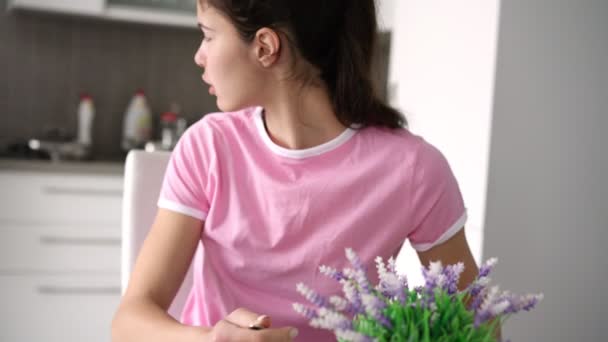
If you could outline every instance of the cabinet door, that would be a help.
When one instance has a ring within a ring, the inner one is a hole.
[[[8,2],[10,6],[16,8],[23,8],[36,9],[48,11],[61,12],[88,15],[101,15],[104,8],[105,0],[12,0]]]
[[[0,225],[0,272],[100,272],[120,274],[120,230],[116,227],[74,227],[53,225],[35,226],[19,225],[15,223],[6,226]]]
[[[7,342],[39,341],[52,342],[106,342],[111,341],[111,320],[120,300],[120,293],[118,276],[38,276],[12,276],[0,275],[0,320],[2,328],[0,330],[0,341]]]
[[[24,173],[0,172],[0,197],[1,201],[0,210],[0,225],[6,225],[12,222],[35,225],[56,223],[73,225],[79,225],[83,228],[93,226],[120,226],[123,180],[121,176],[82,175],[64,174]]]

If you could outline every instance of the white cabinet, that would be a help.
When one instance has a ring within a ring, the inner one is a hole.
[[[41,274],[36,276],[24,275],[4,275],[0,277],[0,296],[2,303],[0,307],[0,341],[9,342],[41,341],[50,342],[111,342],[111,336],[110,332],[112,315],[120,300],[117,290],[118,276],[82,275],[47,275]]]
[[[123,179],[122,175],[81,174],[68,173],[0,171],[0,269],[0,323],[0,341],[7,342],[36,341],[51,341],[74,342],[79,341],[102,342],[110,341],[110,323],[120,299],[120,226]]]
[[[9,0],[9,8],[16,8],[35,9],[56,12],[68,13],[93,16],[97,16],[101,15],[105,7],[106,0]]]

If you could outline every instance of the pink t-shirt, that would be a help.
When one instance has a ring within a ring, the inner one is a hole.
[[[211,326],[237,308],[242,307],[273,317],[273,326],[293,326],[299,328],[299,341],[334,341],[332,333],[311,328],[306,320],[292,309],[292,302],[307,302],[296,290],[296,283],[303,282],[324,295],[341,294],[341,285],[318,272],[320,264],[340,269],[348,265],[344,250],[348,247],[354,248],[368,268],[371,280],[376,283],[374,258],[395,256],[407,238],[416,250],[423,251],[447,240],[462,228],[466,220],[466,212],[459,187],[447,161],[440,151],[420,137],[404,129],[369,127],[357,130],[349,128],[331,141],[309,149],[292,150],[281,147],[272,141],[265,128],[262,108],[255,107],[236,112],[208,114],[189,128],[177,144],[166,171],[158,206],[194,217],[205,221],[202,242],[193,262],[193,286],[182,315],[182,323],[190,325]]]

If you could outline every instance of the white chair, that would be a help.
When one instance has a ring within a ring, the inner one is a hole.
[[[125,167],[122,213],[122,240],[121,263],[121,287],[123,295],[126,290],[130,274],[141,246],[146,237],[155,217],[157,210],[157,202],[165,171],[171,152],[146,152],[142,150],[131,150],[127,155]],[[192,271],[190,269],[168,312],[178,320],[192,284]]]

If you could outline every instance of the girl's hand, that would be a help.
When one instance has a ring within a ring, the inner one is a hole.
[[[246,309],[241,308],[234,311],[225,318],[217,323],[212,329],[211,334],[211,341],[216,342],[291,342],[297,335],[297,329],[289,327],[277,328],[271,328],[271,320],[269,316],[261,315],[252,312]]]

